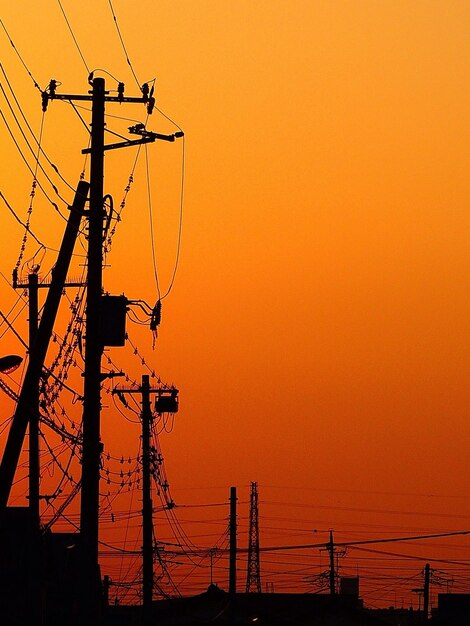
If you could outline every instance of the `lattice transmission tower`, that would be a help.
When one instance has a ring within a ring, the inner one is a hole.
[[[260,568],[259,545],[258,505],[258,497],[257,482],[252,482],[251,485],[250,512],[249,535],[248,556],[246,592],[261,592]]]

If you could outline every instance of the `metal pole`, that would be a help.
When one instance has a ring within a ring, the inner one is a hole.
[[[98,560],[98,533],[100,461],[102,449],[100,438],[101,384],[101,359],[103,348],[100,332],[100,307],[102,291],[102,244],[104,211],[103,202],[105,83],[104,78],[94,78],[93,82],[92,97],[91,150],[90,175],[90,201],[88,243],[88,263],[86,317],[86,338],[84,384],[82,479],[80,526],[82,546],[82,621],[87,626],[94,626],[98,624],[100,613],[100,578]]]
[[[237,502],[236,487],[230,487],[230,537],[229,560],[229,594],[233,597],[236,593],[236,564],[237,542]]]
[[[153,524],[151,490],[150,455],[150,429],[152,417],[150,405],[150,387],[148,375],[143,375],[141,391],[142,393],[142,498],[143,502],[142,506],[143,524],[143,591],[144,623],[146,626],[150,623],[151,608],[153,595]]]

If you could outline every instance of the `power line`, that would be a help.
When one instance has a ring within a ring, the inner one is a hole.
[[[29,131],[37,144],[39,149],[55,172],[56,172],[63,182],[73,191],[75,190],[62,175],[57,167],[49,158],[41,146],[39,141],[35,135],[26,117],[9,80],[5,70],[2,64],[0,62],[0,68],[3,74],[11,93],[24,121],[26,124]],[[1,88],[3,92],[11,111],[14,116],[18,126],[20,127],[12,108],[2,86]]]
[[[134,78],[140,90],[141,86],[139,82],[131,62],[120,30],[116,15],[114,10],[113,5],[111,0],[109,0],[109,5],[113,18],[119,38],[128,64],[130,68]]]
[[[58,3],[61,10],[66,23],[68,27],[73,40],[80,56],[84,64],[88,74],[90,74],[90,71],[83,54],[78,43],[66,14],[64,9],[60,0],[58,0]]]
[[[161,300],[161,295],[156,261],[155,244],[153,224],[153,215],[152,204],[151,191],[150,178],[149,165],[147,145],[145,145],[145,159],[146,165],[147,187],[147,198],[149,211],[150,231],[152,258],[154,274],[157,292],[158,300]]]
[[[427,535],[423,535],[370,540],[347,542],[335,542],[335,546],[340,547],[351,547],[361,545],[398,542],[417,540],[423,540],[444,537],[470,535],[470,530],[465,531],[459,531],[447,533],[442,533]],[[262,547],[259,548],[260,552],[286,551],[299,549],[324,548],[326,544],[326,542],[311,544]],[[244,549],[239,549],[238,552],[248,552]]]
[[[42,248],[53,251],[58,251],[50,248],[41,242],[38,238],[33,232],[19,217],[9,203],[2,192],[0,190],[0,197],[3,201],[8,209],[19,224],[22,225]]]
[[[177,246],[176,257],[173,272],[168,289],[162,297],[162,299],[166,298],[170,293],[173,287],[176,276],[178,270],[181,250],[182,230],[183,217],[184,195],[185,169],[185,137],[183,134],[182,141],[182,154],[181,177],[180,202],[179,219]]]
[[[14,135],[6,119],[2,110],[0,108],[0,114],[11,137],[16,147],[26,166],[32,175],[34,179],[46,198],[63,220],[67,221],[65,216],[63,215],[58,206],[49,196],[40,182],[36,179],[34,170],[29,164]],[[55,187],[54,189],[57,194],[57,190]]]
[[[3,21],[0,18],[0,23],[5,32],[8,39],[18,57],[26,71],[32,80],[34,84],[35,88],[36,88],[42,93],[42,89],[34,78],[23,59],[19,52],[10,36],[8,31]]]
[[[36,180],[38,167],[41,170],[48,181],[51,185],[55,193],[63,202],[67,204],[66,200],[61,195],[58,190],[58,189],[39,161],[39,155],[44,153],[41,146],[41,142],[33,135],[38,145],[38,151],[36,155],[22,128],[20,123],[14,111],[2,85],[0,84],[0,89],[2,92],[9,107],[11,113],[28,148],[35,158],[35,169],[34,176]],[[44,117],[43,113],[41,124],[41,136],[42,136]],[[73,191],[73,187],[68,182],[63,179],[69,187]],[[2,112],[1,114],[6,124],[6,120]],[[57,167],[56,172],[58,173]]]
[[[291,507],[320,509],[357,512],[368,513],[384,513],[397,515],[416,516],[441,517],[448,518],[470,519],[470,515],[445,513],[423,512],[418,512],[409,510],[381,509],[361,508],[355,507],[339,506],[295,503],[287,502],[267,501],[263,501],[263,504],[274,505],[283,505]]]
[[[183,133],[182,138],[182,151],[181,174],[180,196],[179,207],[179,219],[177,241],[177,246],[174,265],[169,285],[164,295],[161,295],[157,267],[153,226],[151,192],[149,164],[147,146],[145,146],[147,186],[147,192],[150,220],[150,230],[152,254],[153,267],[158,297],[159,301],[165,299],[170,293],[173,287],[178,269],[181,252],[182,230],[183,219],[184,197],[185,167],[185,137]],[[158,109],[156,109],[170,121],[182,132],[181,128]]]
[[[422,558],[415,555],[411,555],[407,554],[390,552],[357,547],[351,544],[350,543],[349,547],[359,550],[388,556],[399,557],[407,559],[413,559],[417,560]],[[456,565],[470,564],[470,561],[466,560],[456,561],[445,559],[426,557],[426,561],[438,562]],[[465,532],[461,534],[466,534]]]

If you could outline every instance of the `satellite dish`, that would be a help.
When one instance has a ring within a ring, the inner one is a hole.
[[[23,360],[22,356],[14,355],[8,355],[4,357],[0,357],[0,372],[3,373],[8,374],[12,372],[17,369]]]

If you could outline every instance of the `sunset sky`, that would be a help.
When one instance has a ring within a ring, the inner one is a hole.
[[[184,146],[184,194],[181,251],[174,286],[163,302],[162,322],[154,351],[149,329],[128,321],[130,344],[105,354],[134,381],[150,370],[180,390],[180,407],[171,433],[162,433],[161,446],[180,521],[196,545],[208,547],[224,529],[229,508],[186,508],[182,505],[227,504],[231,484],[239,487],[240,543],[245,548],[250,481],[259,482],[261,546],[306,544],[326,541],[329,528],[342,541],[468,530],[470,522],[469,428],[470,332],[469,264],[470,212],[470,9],[465,0],[147,0],[135,2],[112,2],[127,54],[139,84],[154,79],[158,110],[147,121],[147,129],[168,134],[182,127],[186,142],[159,142],[142,149],[105,269],[104,282],[107,291],[154,304],[158,296],[152,257],[153,231],[161,295],[169,289],[177,251]],[[24,66],[43,90],[52,78],[60,82],[58,93],[86,94],[88,69],[105,78],[108,90],[125,81],[127,95],[140,96],[107,0],[0,2],[0,60],[24,114],[38,137],[42,118],[40,95]],[[55,100],[44,115],[42,146],[73,188],[83,168],[90,112]],[[403,563],[408,577],[418,576],[427,559],[444,559],[434,565],[455,578],[457,591],[470,584],[470,541],[467,537],[385,545],[385,551],[418,556]],[[19,294],[8,286],[25,231],[1,202],[0,309],[27,341],[27,311],[14,306]],[[326,568],[326,554],[305,551],[287,558],[263,554],[261,578],[279,590],[308,591],[308,577]],[[26,220],[32,177],[0,118],[0,190],[21,219]],[[105,449],[117,457],[138,454],[139,427],[117,412],[110,395],[103,394],[102,432]],[[118,208],[137,154],[133,147],[106,154],[105,188]],[[64,223],[38,188],[30,228],[47,247],[58,248]],[[416,582],[393,585],[387,580],[364,585],[363,594],[369,605],[418,602],[409,592]],[[127,138],[127,126],[147,120],[143,105],[108,105],[107,128]],[[36,160],[26,146],[2,92],[0,108],[32,169]],[[345,573],[366,576],[367,564],[352,550],[340,561]],[[4,322],[0,328],[2,354],[26,352]],[[61,196],[70,203],[74,194],[41,157]],[[40,276],[47,276],[57,256],[49,249],[41,261]],[[64,214],[65,206],[40,171],[37,177]],[[195,584],[188,583],[187,592],[201,591],[209,583],[206,569]],[[38,246],[30,237],[21,264],[32,258]],[[23,369],[2,379],[17,390]],[[2,393],[3,420],[12,413],[13,403]],[[301,562],[302,576],[276,576]],[[220,565],[219,583],[226,588],[226,562]],[[83,256],[74,260],[73,276],[81,274]],[[62,329],[66,326],[69,310],[65,304],[61,313]],[[0,82],[16,108],[3,72]],[[71,378],[78,391],[83,381],[77,372]],[[246,574],[242,568],[238,579],[242,591]],[[106,537],[124,541],[110,528]],[[146,155],[151,188],[149,208]],[[68,401],[79,420],[81,409]],[[18,485],[17,502],[26,502]],[[62,7],[80,50],[73,41]]]

